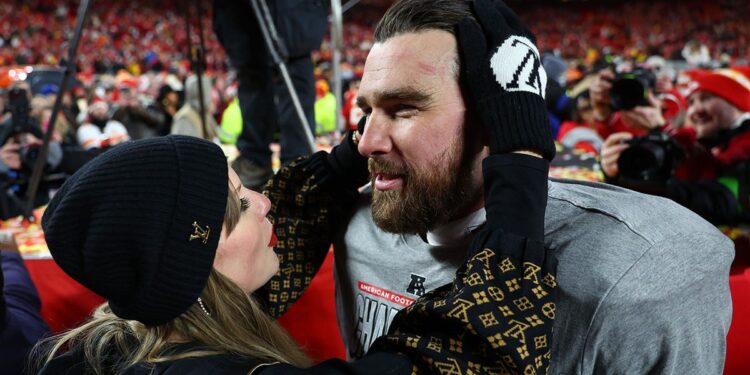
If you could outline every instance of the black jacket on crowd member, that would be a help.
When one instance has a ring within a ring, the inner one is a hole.
[[[243,130],[236,143],[241,157],[237,160],[249,163],[247,171],[237,170],[245,186],[260,188],[272,173],[270,145],[278,128],[280,134],[281,162],[285,165],[299,157],[309,155],[312,151],[288,90],[275,67],[278,62],[273,60],[253,11],[248,1],[213,0],[213,29],[228,55],[230,62],[238,71],[238,94],[243,122]],[[273,22],[286,51],[277,51],[285,62],[290,77],[311,132],[314,133],[315,121],[314,117],[315,87],[314,69],[310,53],[319,48],[327,27],[327,2],[322,0],[278,0],[266,1]],[[255,173],[258,177],[250,178]]]
[[[138,106],[121,106],[115,109],[112,119],[121,122],[127,129],[131,139],[142,139],[162,135],[166,131],[162,128],[163,122],[159,117],[145,108]]]

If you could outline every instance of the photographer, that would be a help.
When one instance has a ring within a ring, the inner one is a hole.
[[[112,119],[122,123],[125,127],[130,138],[135,139],[149,138],[163,134],[169,130],[163,128],[164,123],[160,117],[145,108],[139,98],[135,81],[128,80],[118,83],[118,98],[113,109]]]
[[[747,220],[749,191],[748,164],[750,156],[750,81],[737,71],[721,70],[714,72],[705,72],[694,75],[688,93],[687,127],[669,131],[669,135],[654,133],[645,138],[633,138],[632,134],[625,132],[616,133],[607,138],[602,148],[602,169],[609,181],[636,190],[668,197],[716,224],[734,223]]]
[[[43,133],[39,125],[39,119],[31,116],[29,104],[31,100],[30,89],[28,83],[22,82],[14,85],[8,92],[7,102],[10,115],[0,125],[0,181],[0,188],[5,193],[0,195],[0,219],[5,219],[19,215],[23,212],[23,203],[21,199],[25,194],[27,179],[31,176],[35,162],[42,144]],[[57,168],[62,161],[63,153],[59,142],[54,141],[49,144],[46,168],[50,170]],[[42,185],[38,192],[34,203],[34,207],[47,203],[49,196],[46,185],[43,181]]]
[[[614,133],[626,132],[636,136],[644,135],[653,129],[663,127],[670,119],[663,117],[662,104],[656,84],[657,80],[655,74],[648,69],[639,67],[629,72],[616,74],[610,69],[604,69],[596,73],[590,89],[590,99],[597,131],[604,140]]]

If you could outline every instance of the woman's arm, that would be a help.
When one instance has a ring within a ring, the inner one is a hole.
[[[280,271],[255,295],[265,301],[272,317],[279,317],[295,301],[299,298],[317,272],[326,256],[331,245],[333,235],[340,226],[340,221],[351,208],[358,195],[358,188],[367,181],[366,159],[360,155],[349,132],[342,143],[334,148],[330,154],[322,151],[296,161],[281,170],[269,183],[264,190],[264,194],[268,196],[273,204],[268,218],[273,222],[278,241],[275,249],[280,258]]]

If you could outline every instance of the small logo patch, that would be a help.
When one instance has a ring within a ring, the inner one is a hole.
[[[200,226],[195,220],[192,225],[194,229],[194,233],[190,235],[189,240],[190,241],[192,241],[198,239],[202,239],[202,243],[205,244],[207,243],[209,235],[210,235],[210,227],[206,225],[205,229]]]
[[[544,98],[546,93],[547,76],[542,66],[539,53],[535,45],[528,39],[524,37],[514,35],[507,38],[494,54],[490,60],[490,64],[497,81],[505,90],[511,92],[524,91],[536,94]]]
[[[418,296],[421,296],[425,294],[425,290],[424,283],[426,280],[426,278],[415,274],[411,274],[411,280],[409,285],[406,291],[411,294]]]

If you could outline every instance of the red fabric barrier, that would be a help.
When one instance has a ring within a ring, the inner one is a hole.
[[[311,284],[302,296],[279,320],[280,324],[284,327],[305,350],[307,354],[315,360],[320,361],[331,358],[338,358],[345,359],[345,349],[339,333],[336,316],[335,301],[335,292],[333,276],[333,252],[329,250],[329,253],[316,277],[312,280]]]
[[[49,325],[53,332],[58,333],[63,330],[75,327],[85,320],[97,306],[104,302],[104,299],[81,285],[64,273],[52,259],[31,259],[24,262],[37,288],[42,304],[41,316]]]

